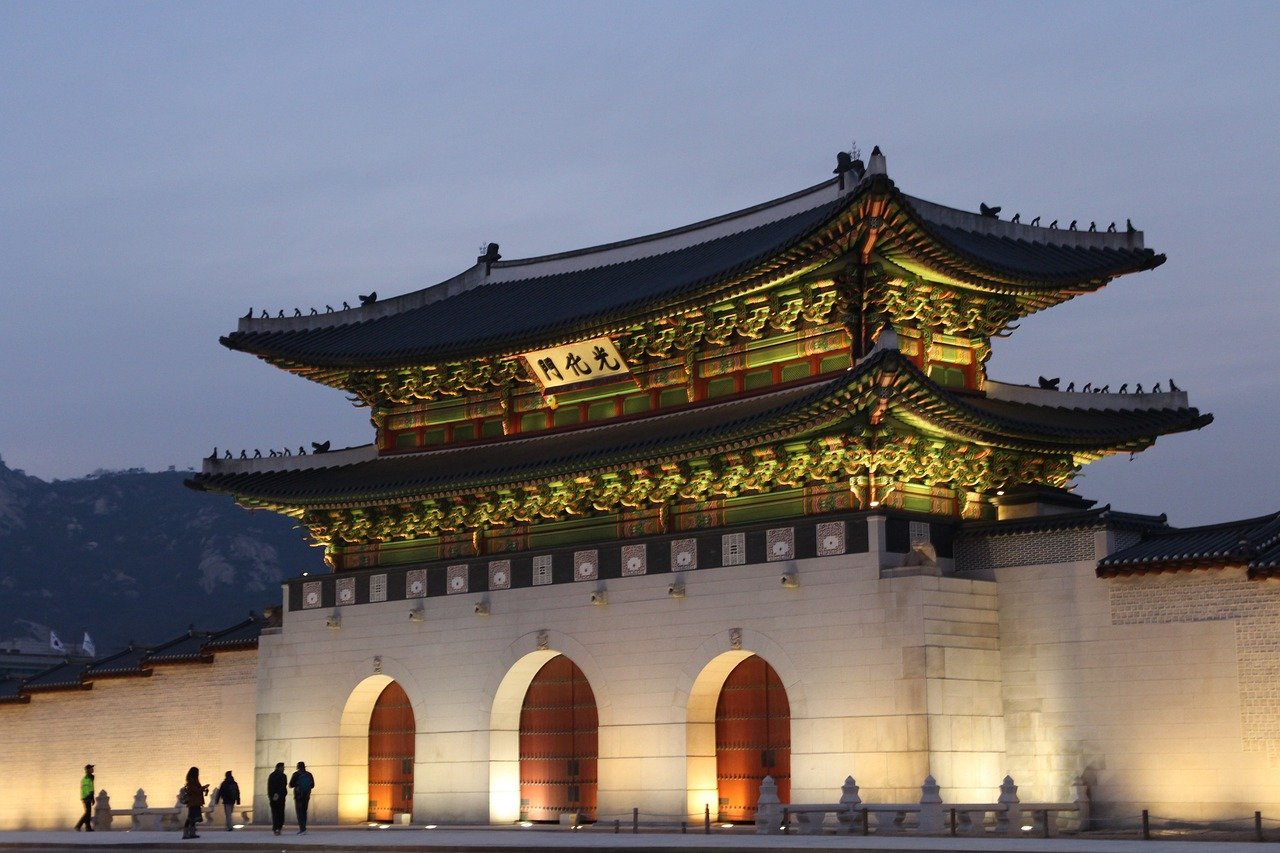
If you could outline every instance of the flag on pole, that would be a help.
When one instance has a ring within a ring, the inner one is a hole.
[[[96,647],[87,631],[85,631],[81,646],[84,654],[91,657],[96,656]]]
[[[53,650],[64,654],[67,650],[55,631],[50,630],[50,646]]]

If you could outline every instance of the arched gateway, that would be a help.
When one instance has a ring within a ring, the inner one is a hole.
[[[373,821],[390,821],[399,813],[412,813],[413,805],[416,718],[408,696],[397,682],[392,681],[382,691],[375,703],[369,720],[368,741],[368,765],[369,769],[368,796],[368,820]]]
[[[533,678],[525,694],[520,715],[519,742],[520,818],[531,821],[558,821],[562,813],[578,813],[587,821],[595,821],[597,801],[598,716],[594,695],[582,670],[567,657],[559,655],[546,662]]]
[[[785,689],[775,670],[762,658],[753,654],[736,665],[722,685],[716,707],[715,724],[716,766],[719,821],[754,821],[761,782],[766,775],[772,776],[777,784],[779,797],[784,803],[790,799],[790,707]]]

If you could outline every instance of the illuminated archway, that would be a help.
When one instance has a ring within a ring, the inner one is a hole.
[[[375,706],[388,687],[393,684],[400,688],[399,680],[383,673],[365,677],[352,690],[343,709],[339,725],[338,774],[338,823],[363,823],[370,818],[370,734]],[[415,714],[413,727],[415,743],[417,723]]]
[[[598,781],[598,715],[593,692],[580,668],[566,656],[559,655],[544,663],[533,677],[527,689],[521,706],[519,735],[520,775],[520,820],[551,822],[559,820],[562,814],[575,813],[592,822],[596,816]]]
[[[687,773],[687,808],[689,816],[700,817],[708,806],[714,816],[724,812],[725,820],[744,820],[748,817],[734,817],[732,797],[745,800],[754,812],[764,760],[772,758],[776,772],[778,759],[785,757],[787,764],[786,772],[789,797],[789,744],[790,712],[785,713],[786,751],[780,756],[775,744],[773,756],[765,756],[762,749],[754,753],[759,766],[751,769],[751,775],[756,777],[749,790],[721,791],[720,767],[724,753],[741,752],[743,760],[748,757],[748,750],[717,749],[717,711],[730,676],[747,661],[758,661],[773,674],[769,699],[774,701],[780,688],[784,702],[790,705],[789,688],[784,686],[771,665],[748,649],[736,649],[713,655],[689,684],[686,725]],[[775,718],[774,733],[778,735],[783,715],[779,703],[771,700],[770,711],[763,719]],[[766,636],[758,635],[751,638],[773,650],[772,655],[786,656]],[[766,725],[764,735],[746,735],[768,740],[770,734]],[[730,803],[721,804],[726,794],[730,796]],[[735,689],[734,694],[750,692]]]
[[[735,665],[721,687],[716,709],[715,728],[719,821],[743,822],[754,820],[762,779],[770,775],[777,785],[779,800],[789,803],[791,778],[790,709],[785,689],[777,673],[763,658],[753,655]]]
[[[412,814],[413,802],[416,729],[414,713],[408,696],[398,682],[392,681],[382,691],[372,709],[368,729],[368,763],[369,773],[368,796],[368,820],[373,821],[393,821],[398,814]]]

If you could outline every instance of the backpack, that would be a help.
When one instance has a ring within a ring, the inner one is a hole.
[[[184,785],[180,790],[178,800],[179,804],[186,807],[189,803],[188,787]]]

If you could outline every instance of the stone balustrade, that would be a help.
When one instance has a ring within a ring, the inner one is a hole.
[[[827,814],[835,814],[840,832],[887,835],[911,832],[927,835],[978,835],[990,832],[997,835],[1021,836],[1038,831],[1048,836],[1055,830],[1080,831],[1089,827],[1090,807],[1087,785],[1081,777],[1073,782],[1074,799],[1067,802],[1021,802],[1013,778],[1006,776],[1000,786],[998,798],[990,803],[945,803],[941,796],[940,787],[931,775],[923,781],[920,801],[905,803],[863,803],[858,786],[852,776],[846,778],[838,802],[826,804],[798,803],[784,804],[779,801],[776,782],[768,775],[762,782],[756,817],[756,834],[778,834],[788,830],[790,817],[796,817],[796,825],[801,835],[822,833]]]

